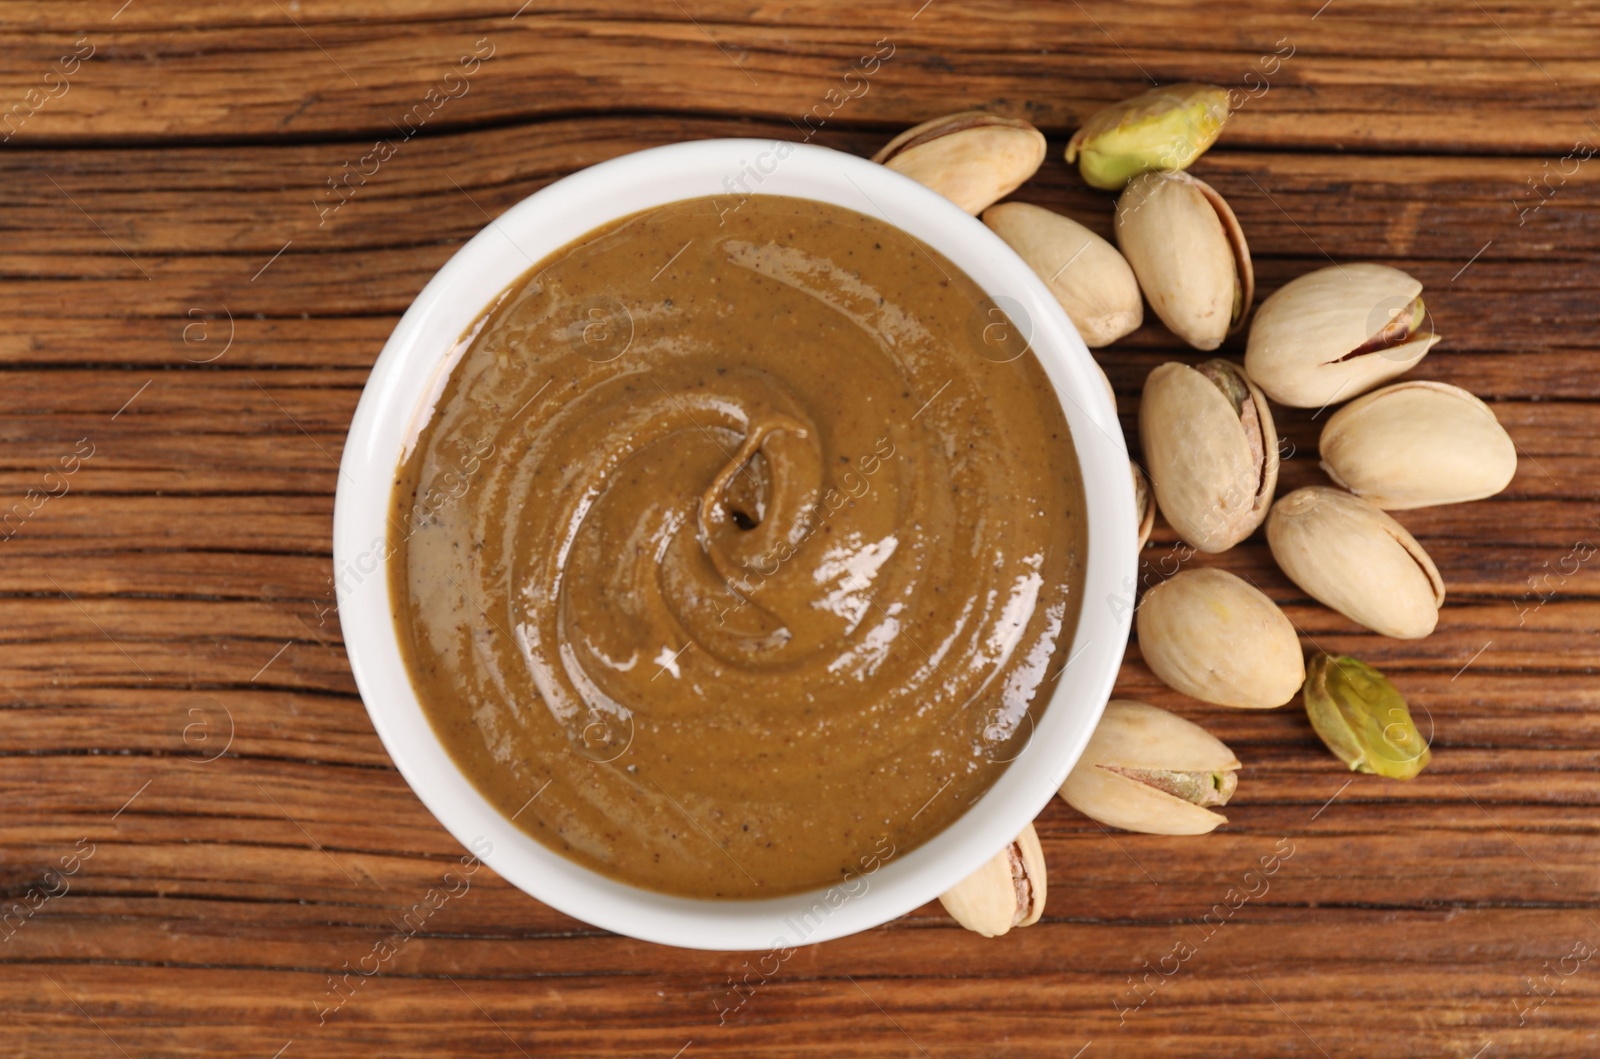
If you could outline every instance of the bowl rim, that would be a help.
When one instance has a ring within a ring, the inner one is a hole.
[[[1112,691],[1131,625],[1137,547],[1132,480],[1116,410],[1086,346],[1042,280],[994,232],[942,196],[883,166],[817,145],[753,139],[710,139],[655,147],[611,159],[554,181],[490,221],[440,268],[407,309],[375,362],[355,411],[340,463],[333,524],[334,578],[345,648],[363,703],[388,754],[412,790],[446,830],[514,886],[571,917],[632,938],[687,948],[718,950],[786,950],[855,933],[895,919],[945,892],[1010,842],[1048,802],[1082,752]],[[394,471],[425,423],[448,373],[468,344],[465,334],[498,293],[550,253],[614,219],[680,199],[713,196],[735,210],[746,194],[780,194],[834,203],[883,220],[942,252],[1023,327],[1058,396],[1076,447],[1085,496],[1087,554],[1078,625],[1064,671],[1027,744],[992,787],[956,821],[909,853],[890,851],[851,880],[823,889],[762,900],[699,900],[657,893],[607,878],[562,856],[520,830],[481,796],[438,741],[409,682],[393,625],[388,586],[387,519]]]

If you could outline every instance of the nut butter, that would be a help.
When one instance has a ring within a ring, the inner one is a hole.
[[[485,798],[541,843],[613,879],[666,893],[701,898],[760,898],[826,886],[928,840],[966,810],[1021,751],[1064,666],[1078,615],[1086,554],[1082,486],[1070,435],[1052,387],[1014,323],[946,258],[890,225],[830,204],[755,195],[740,202],[689,199],[619,220],[550,256],[499,295],[467,334],[396,476],[391,523],[390,596],[411,682],[442,743]]]

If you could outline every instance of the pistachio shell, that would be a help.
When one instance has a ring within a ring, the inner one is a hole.
[[[1099,363],[1095,361],[1095,365],[1102,379],[1107,395],[1114,410],[1117,405],[1116,393],[1107,373]]]
[[[1319,444],[1323,468],[1334,481],[1381,508],[1393,510],[1482,499],[1502,491],[1514,476],[1517,466],[1516,447],[1487,404],[1459,387],[1439,382],[1415,381],[1395,384],[1367,394],[1336,412],[1324,427]]]
[[[1013,190],[1035,173],[1047,153],[1044,135],[1028,122],[977,111],[967,111],[931,120],[899,134],[872,158],[938,192],[974,216]]]
[[[1160,86],[1097,112],[1075,133],[1066,147],[1065,160],[1070,164],[1077,160],[1082,176],[1089,185],[1106,190],[1120,190],[1133,177],[1146,170],[1184,170],[1215,142],[1230,113],[1227,91],[1215,85],[1180,83]]]
[[[963,881],[939,897],[943,907],[961,925],[986,937],[1002,936],[1015,926],[1028,926],[1038,921],[1044,909],[1047,891],[1045,863],[1034,827],[1030,823],[1016,839]]]
[[[1140,466],[1130,459],[1130,469],[1133,481],[1138,548],[1142,550],[1147,543],[1153,530],[1156,509],[1153,496],[1146,476]],[[1113,406],[1116,407],[1116,395],[1109,378],[1097,362],[1096,366],[1100,373]]]
[[[1329,266],[1295,279],[1268,297],[1258,310],[1248,338],[1245,365],[1248,372],[1271,398],[1290,407],[1323,407],[1335,401],[1351,399],[1411,368],[1440,340],[1423,319],[1413,328],[1406,314],[1420,305],[1421,283],[1401,270],[1368,262]]]
[[[1231,794],[1240,762],[1224,744],[1195,724],[1157,707],[1131,700],[1111,700],[1080,759],[1060,789],[1061,797],[1080,812],[1101,823],[1131,831],[1173,835],[1205,835],[1227,820],[1222,814],[1161,788],[1167,785],[1198,798],[1193,786],[1172,782],[1179,777],[1215,778],[1216,786],[1199,799],[1211,804],[1225,804]]]
[[[1266,521],[1267,538],[1274,558],[1287,576],[1314,598],[1356,622],[1382,634],[1403,639],[1421,639],[1432,632],[1445,597],[1444,584],[1433,561],[1411,535],[1389,515],[1366,501],[1335,488],[1311,485],[1279,498]]]
[[[1038,206],[1010,201],[985,210],[981,219],[1023,258],[1048,286],[1090,348],[1100,348],[1136,330],[1143,322],[1143,304],[1138,283],[1123,256],[1107,241],[1074,220]]]
[[[1201,568],[1181,572],[1147,591],[1137,611],[1138,638],[1143,659],[1158,678],[1177,691],[1209,703],[1239,708],[1260,709],[1280,707],[1292,699],[1305,679],[1303,658],[1295,628],[1274,602],[1243,579],[1220,569]]]
[[[1265,518],[1277,481],[1279,462],[1275,425],[1264,395],[1236,364],[1215,359],[1197,369],[1176,363],[1161,364],[1147,379],[1140,405],[1139,426],[1145,461],[1161,512],[1184,540],[1205,552],[1222,552],[1249,535]],[[1226,380],[1228,393],[1211,376]]]
[[[1146,476],[1138,464],[1130,461],[1130,466],[1134,482],[1135,504],[1138,533],[1138,548],[1142,550],[1148,542],[1153,530],[1156,507]]]
[[[1153,310],[1173,333],[1198,350],[1214,350],[1228,333],[1242,324],[1253,297],[1254,279],[1250,254],[1236,216],[1217,192],[1205,183],[1183,172],[1147,172],[1132,180],[1118,200],[1115,227],[1118,243]]]

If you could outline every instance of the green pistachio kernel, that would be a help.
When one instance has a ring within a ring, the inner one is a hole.
[[[1217,86],[1194,83],[1182,83],[1158,87],[1095,113],[1066,145],[1065,158],[1068,163],[1078,162],[1082,176],[1093,187],[1114,191],[1121,190],[1133,177],[1148,170],[1183,171],[1216,141],[1230,113],[1227,91]]]
[[[1106,766],[1107,770],[1122,775],[1197,806],[1208,807],[1226,805],[1237,788],[1238,776],[1233,770],[1189,772],[1153,769],[1140,769]]]
[[[1194,366],[1196,370],[1214,384],[1231,403],[1236,413],[1242,413],[1246,405],[1252,402],[1253,398],[1245,381],[1244,376],[1237,366],[1223,359],[1213,359]]]
[[[1420,295],[1408,307],[1409,311],[1401,310],[1387,324],[1360,346],[1339,360],[1343,361],[1404,345],[1413,340],[1422,328],[1428,313]]]
[[[1428,745],[1418,732],[1403,695],[1377,670],[1351,657],[1318,654],[1309,661],[1303,692],[1306,711],[1314,729],[1331,751],[1355,771],[1403,780],[1414,778],[1427,766],[1432,756]]]

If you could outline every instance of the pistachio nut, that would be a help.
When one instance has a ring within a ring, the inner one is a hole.
[[[1304,663],[1296,631],[1278,606],[1258,589],[1229,572],[1211,567],[1183,571],[1146,591],[1137,611],[1137,633],[1143,659],[1155,675],[1173,689],[1205,702],[1237,708],[1266,709],[1282,706],[1293,698],[1305,678]]]
[[[1223,743],[1192,722],[1157,707],[1131,700],[1111,700],[1080,759],[1060,789],[1060,794],[1072,807],[1100,823],[1130,831],[1171,835],[1207,834],[1227,818],[1209,807],[1225,805],[1235,790],[1240,762]]]
[[[1322,466],[1335,482],[1381,508],[1395,510],[1481,499],[1502,491],[1514,476],[1517,466],[1516,447],[1487,404],[1460,387],[1438,382],[1413,381],[1399,383],[1371,392],[1337,411],[1324,427],[1319,444]]]
[[[1272,399],[1292,407],[1321,407],[1357,396],[1413,367],[1440,338],[1431,328],[1421,295],[1422,283],[1400,270],[1375,263],[1332,265],[1293,280],[1264,300],[1257,313],[1247,341],[1245,368]]]
[[[967,111],[927,121],[895,137],[871,159],[932,188],[974,216],[1014,190],[1037,171],[1047,152],[1044,135],[1029,122],[976,111]]]
[[[1046,872],[1042,850],[1033,825],[1029,824],[1017,838],[971,875],[938,898],[947,912],[964,927],[987,937],[1003,935],[1013,927],[1032,925],[1042,916],[1047,893]]]
[[[1404,780],[1414,778],[1429,764],[1432,751],[1416,727],[1404,697],[1379,671],[1349,656],[1335,657],[1319,653],[1309,662],[1303,700],[1312,726],[1328,748],[1354,771]]]
[[[1130,459],[1130,470],[1133,482],[1138,549],[1142,550],[1148,542],[1154,527],[1155,504],[1148,480],[1141,467]],[[1113,407],[1116,408],[1116,395],[1109,378],[1103,368],[1096,364]]]
[[[1153,310],[1173,333],[1198,350],[1214,350],[1227,334],[1242,324],[1252,300],[1254,289],[1253,265],[1245,238],[1233,211],[1212,187],[1186,173],[1150,171],[1133,179],[1118,199],[1114,226],[1118,243]]]
[[[1277,481],[1279,466],[1276,429],[1266,398],[1238,365],[1216,358],[1193,368],[1174,362],[1158,366],[1146,380],[1139,412],[1139,430],[1146,464],[1161,512],[1183,539],[1204,552],[1222,552],[1248,536],[1265,518]]]
[[[1333,487],[1311,486],[1289,493],[1275,502],[1265,525],[1270,550],[1283,572],[1311,596],[1356,622],[1385,636],[1417,640],[1432,633],[1446,593],[1438,569],[1419,543],[1399,523],[1369,502]]]
[[[1141,551],[1148,542],[1153,530],[1155,513],[1155,504],[1146,476],[1137,463],[1130,461],[1130,466],[1133,478],[1138,536],[1138,547]]]
[[[1136,330],[1143,322],[1143,300],[1134,274],[1120,253],[1105,239],[1072,219],[1034,205],[1010,202],[988,208],[982,215],[983,222],[1015,250],[1045,282],[1090,348],[1101,348]]]
[[[1100,375],[1113,410],[1117,409],[1117,399],[1114,387],[1108,375],[1103,367],[1095,360],[1095,367]]]
[[[1157,87],[1095,113],[1073,136],[1066,147],[1065,160],[1070,164],[1077,160],[1084,180],[1093,187],[1114,191],[1122,189],[1130,179],[1147,170],[1184,170],[1214,143],[1230,114],[1227,91],[1217,86],[1194,83],[1181,83]]]

